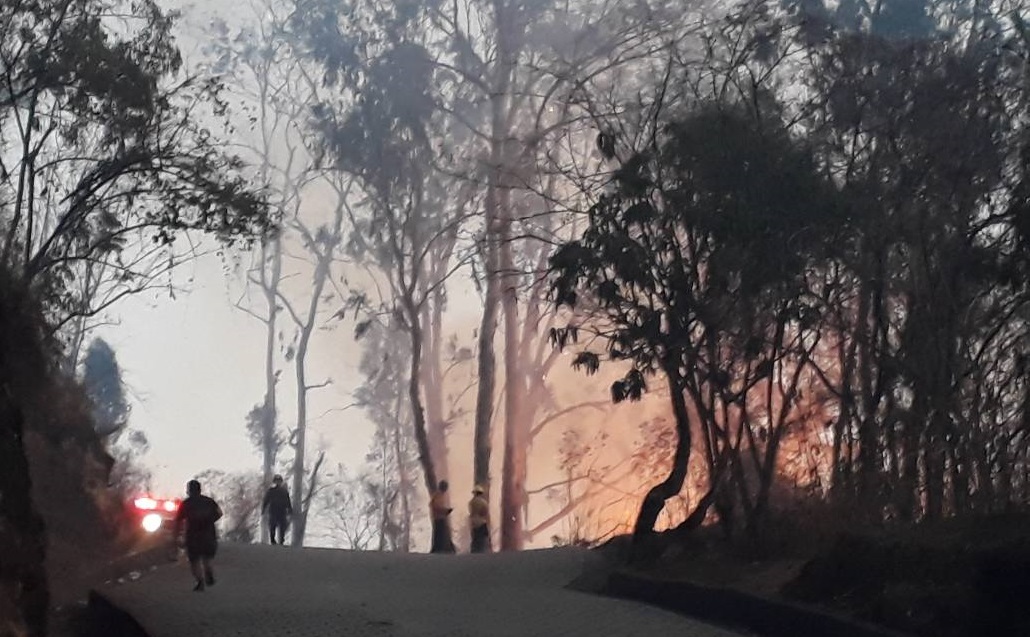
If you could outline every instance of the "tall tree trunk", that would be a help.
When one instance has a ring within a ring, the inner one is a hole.
[[[964,440],[956,448],[952,447],[948,457],[948,465],[950,476],[949,485],[951,493],[951,512],[955,515],[964,515],[970,511],[969,500],[969,478],[968,467],[973,461],[968,452],[967,446]]]
[[[756,539],[760,536],[765,517],[769,509],[769,502],[773,484],[777,475],[777,461],[779,447],[786,427],[782,416],[777,425],[770,434],[767,444],[763,465],[759,469],[759,482],[751,517],[748,521],[748,530],[751,536]]]
[[[505,430],[502,477],[501,510],[501,550],[521,550],[523,545],[525,480],[527,443],[526,436],[526,424],[522,419],[520,407],[527,394],[520,362],[518,307],[518,275],[515,271],[513,255],[511,207],[507,190],[499,232],[500,268],[506,284],[502,298],[505,326],[504,330],[505,392]]]
[[[278,288],[281,277],[281,244],[278,238],[271,238],[270,243],[270,256],[268,243],[262,245],[261,252],[262,263],[261,270],[261,284],[267,307],[265,365],[265,375],[266,391],[263,404],[261,437],[262,443],[262,467],[264,484],[270,484],[274,473],[278,446],[276,438],[277,404],[276,406],[277,382],[275,364],[278,306]],[[270,258],[270,263],[265,262]],[[267,271],[270,264],[271,270]]]
[[[408,396],[411,406],[414,434],[428,497],[430,500],[438,487],[438,478],[428,440],[426,419],[421,392],[422,360],[424,343],[422,327],[420,321],[420,314],[410,294],[406,294],[402,300],[404,304],[409,323],[409,332],[411,348],[411,355],[408,386]],[[452,543],[451,521],[449,517],[443,531],[446,535],[447,545]],[[438,545],[436,525],[433,525],[431,546]]]
[[[387,542],[388,536],[393,536],[391,513],[389,483],[389,466],[390,450],[392,441],[387,433],[383,432],[381,436],[381,444],[380,474],[381,486],[379,507],[380,508],[378,551],[383,552],[387,550]],[[396,459],[399,461],[399,454]]]
[[[656,522],[667,500],[676,496],[681,492],[687,473],[692,440],[688,413],[677,363],[664,366],[669,383],[669,391],[675,423],[677,439],[672,466],[666,479],[649,490],[642,503],[635,523],[632,536],[634,545],[639,545],[653,535]]]
[[[1013,499],[1013,465],[1008,456],[1008,451],[1004,448],[999,448],[996,453],[997,457],[996,462],[997,466],[993,501],[994,503],[992,513],[1000,513],[1008,510]]]
[[[262,475],[265,488],[271,483],[279,450],[276,433],[278,417],[277,410],[277,374],[275,369],[279,287],[282,274],[282,248],[280,235],[276,234],[261,244],[260,256],[261,260],[259,283],[265,298],[267,313],[264,321],[266,328],[265,371],[265,394],[262,408],[261,427]],[[268,66],[258,75],[259,87],[259,121],[262,143],[260,148],[259,179],[262,184],[270,183],[270,175],[272,167],[272,142],[269,130],[270,106],[268,97],[269,85]],[[299,484],[294,479],[293,488],[294,502],[299,502]],[[259,535],[264,543],[271,543],[272,538],[262,530]]]
[[[904,422],[902,428],[899,474],[896,503],[900,520],[911,521],[917,517],[920,502],[919,493],[920,486],[919,473],[920,437],[916,420],[921,411],[913,409],[913,416]]]
[[[840,380],[839,389],[840,401],[839,413],[833,424],[832,455],[832,469],[830,491],[830,498],[837,503],[851,502],[855,487],[851,484],[851,458],[845,459],[841,453],[846,429],[850,427],[855,409],[855,398],[857,394],[854,384],[854,371],[858,349],[858,336],[850,335],[843,327],[838,335],[837,351],[839,358]],[[862,316],[861,302],[857,313]],[[844,325],[844,320],[842,315],[840,324]]]
[[[411,544],[410,540],[412,521],[412,514],[409,495],[409,480],[407,462],[404,456],[401,443],[402,432],[399,426],[394,433],[394,447],[397,460],[398,480],[398,492],[401,503],[399,545],[396,550],[402,553],[410,552]]]
[[[501,513],[500,548],[505,551],[522,550],[526,534],[525,527],[527,460],[527,444],[523,433],[518,426],[509,428],[506,426],[503,464],[501,501],[500,506]],[[505,410],[506,418],[521,419],[519,404],[513,400],[510,406],[506,400]]]
[[[422,313],[425,330],[425,342],[424,347],[426,355],[423,361],[421,382],[425,398],[428,443],[437,474],[444,479],[449,476],[449,456],[446,436],[448,423],[444,408],[445,391],[442,366],[442,315],[445,301],[442,289],[425,300]]]
[[[305,361],[309,332],[304,332],[301,336],[296,357],[295,371],[297,387],[297,421],[293,440],[294,452],[293,474],[292,479],[292,500],[294,504],[292,529],[291,534],[291,545],[295,547],[302,547],[306,528],[307,515],[304,507],[300,506],[304,498],[305,458],[306,448],[306,429],[307,391]]]
[[[492,229],[488,230],[484,245],[485,277],[485,292],[483,313],[479,330],[477,363],[478,369],[478,380],[474,427],[474,455],[473,478],[475,483],[483,486],[489,495],[490,473],[490,462],[492,447],[492,421],[494,402],[496,367],[494,343],[498,314],[498,282],[496,278],[496,247]],[[488,228],[493,225],[493,218],[496,213],[496,193],[494,187],[488,186],[486,210],[486,219]]]
[[[307,404],[308,392],[312,387],[306,383],[306,357],[317,316],[319,303],[330,273],[330,265],[333,252],[332,248],[327,248],[325,254],[319,255],[315,269],[312,291],[305,320],[301,327],[295,359],[295,364],[297,391],[297,419],[294,440],[293,503],[304,502],[304,490],[307,416]],[[291,546],[302,547],[306,529],[308,507],[295,507],[291,540]],[[339,218],[337,224],[337,237],[339,230]]]
[[[882,296],[878,287],[865,294],[860,294],[858,320],[855,337],[858,341],[862,352],[859,368],[863,409],[858,419],[858,435],[859,445],[857,462],[858,470],[856,496],[864,518],[877,517],[873,509],[878,501],[876,486],[880,480],[879,427],[880,423],[877,414],[880,398],[880,384],[878,380],[878,368],[883,351],[877,347],[879,321],[882,314]],[[882,267],[878,266],[877,275],[882,274]],[[879,277],[874,286],[881,285]]]
[[[494,344],[499,306],[502,302],[500,286],[506,273],[502,271],[502,258],[511,259],[510,230],[511,226],[512,150],[509,121],[512,86],[516,63],[517,8],[501,0],[494,0],[493,4],[497,46],[497,56],[491,96],[491,131],[490,160],[485,207],[486,242],[484,259],[485,263],[486,287],[483,316],[479,336],[479,384],[477,398],[475,428],[474,482],[483,487],[488,501],[491,493],[490,466],[493,402],[496,379],[496,363]],[[507,368],[513,365],[517,378],[517,363],[514,358],[518,351],[506,352],[505,363]]]
[[[299,526],[295,527],[291,535],[291,546],[301,547],[306,533],[306,524],[309,518],[309,512],[319,489],[319,479],[320,471],[325,459],[325,452],[323,449],[319,454],[308,476],[308,484],[300,500],[294,500],[294,518]]]
[[[509,178],[504,178],[504,188],[501,192],[498,231],[499,278],[504,283],[501,300],[504,322],[504,363],[505,367],[504,418],[505,428],[502,470],[501,511],[501,550],[521,550],[524,536],[526,441],[526,425],[520,408],[527,395],[524,379],[524,370],[521,364],[520,331],[518,311],[518,287],[520,278],[515,266],[512,233],[513,218],[512,191],[514,185]],[[506,173],[512,169],[512,144],[506,140],[502,148]]]
[[[498,37],[498,58],[491,97],[491,135],[490,158],[484,214],[485,233],[484,240],[484,271],[485,281],[484,308],[479,332],[478,369],[479,376],[474,429],[474,482],[484,488],[488,499],[490,492],[490,462],[492,447],[492,422],[496,376],[495,338],[500,301],[500,276],[499,268],[500,228],[504,222],[502,188],[506,139],[508,134],[507,109],[514,62],[511,58],[510,38],[506,35],[507,11],[503,2],[495,0],[494,5]]]
[[[926,438],[926,516],[930,519],[942,519],[944,511],[945,481],[945,462],[946,456],[942,438],[943,434],[939,422],[943,415],[936,412],[933,417],[934,421]]]
[[[971,469],[975,482],[975,490],[973,498],[973,506],[979,514],[990,513],[992,505],[996,498],[995,493],[995,485],[992,474],[992,463],[988,446],[981,435],[977,435],[975,441],[976,454],[974,463]]]

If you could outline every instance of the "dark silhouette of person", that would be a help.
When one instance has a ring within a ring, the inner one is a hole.
[[[446,480],[440,480],[437,489],[430,499],[430,504],[432,523],[432,538],[431,553],[455,553],[455,548],[449,532],[448,517],[453,510],[450,505],[448,491],[449,486]]]
[[[187,484],[187,498],[180,504],[175,521],[175,534],[178,538],[185,524],[185,546],[192,573],[196,581],[193,591],[204,591],[205,585],[210,586],[215,584],[211,562],[217,551],[217,534],[215,523],[224,515],[218,504],[211,498],[201,494],[201,483],[196,480],[190,480]]]
[[[262,505],[262,514],[268,511],[269,538],[272,544],[283,545],[285,533],[289,525],[289,521],[293,511],[289,493],[283,484],[283,479],[281,475],[274,475],[273,484],[265,493]]]

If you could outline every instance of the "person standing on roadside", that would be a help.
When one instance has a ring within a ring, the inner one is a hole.
[[[453,510],[450,505],[448,491],[449,486],[446,480],[441,480],[430,500],[430,504],[432,523],[432,540],[431,553],[455,553],[455,548],[449,530],[448,517]]]
[[[284,486],[282,476],[277,474],[273,479],[273,485],[266,491],[262,504],[262,514],[268,513],[269,533],[271,544],[283,545],[285,533],[292,515],[292,506],[288,490]]]
[[[175,536],[179,537],[185,524],[185,546],[192,573],[196,581],[193,591],[199,592],[215,584],[211,563],[217,551],[217,534],[215,523],[224,515],[217,503],[211,498],[201,494],[201,483],[196,480],[190,480],[187,484],[187,497],[181,504],[177,512],[175,522]]]
[[[469,503],[469,525],[471,537],[470,552],[475,553],[484,553],[490,551],[489,517],[489,503],[485,495],[485,488],[480,485],[476,485],[473,490],[473,496]]]

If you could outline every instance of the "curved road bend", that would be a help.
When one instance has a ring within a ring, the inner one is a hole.
[[[135,618],[151,637],[533,637],[677,637],[736,637],[740,634],[642,604],[573,591],[563,587],[581,573],[587,560],[599,558],[582,549],[558,549],[484,555],[439,556],[223,544],[215,563],[216,585],[201,593],[194,593],[188,569],[184,563],[157,568],[135,581],[101,587],[95,591]]]

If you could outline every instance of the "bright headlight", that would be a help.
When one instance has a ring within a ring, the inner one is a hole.
[[[152,533],[160,529],[162,524],[162,517],[158,514],[152,513],[144,516],[142,520],[142,526],[147,532]]]

